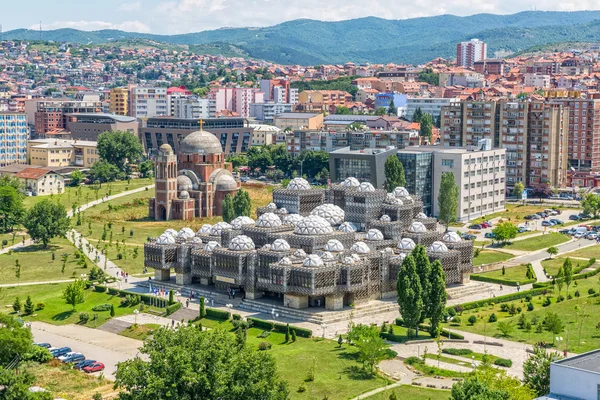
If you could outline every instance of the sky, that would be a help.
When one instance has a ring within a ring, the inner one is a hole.
[[[229,27],[253,27],[268,26],[295,19],[306,18],[331,21],[373,16],[391,19],[400,19],[447,14],[464,16],[480,13],[508,14],[535,9],[540,10],[566,11],[600,9],[600,0],[70,0],[69,0],[0,0],[0,23],[5,31],[20,28],[39,29],[40,20],[43,29],[72,28],[84,30],[114,29],[159,34],[177,34]]]

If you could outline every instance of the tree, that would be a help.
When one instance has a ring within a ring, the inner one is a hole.
[[[74,282],[70,284],[64,289],[63,294],[63,298],[65,299],[66,303],[72,306],[74,311],[76,309],[76,305],[84,302],[85,280],[79,279]]]
[[[13,311],[18,314],[19,313],[21,312],[22,306],[21,302],[20,301],[19,297],[16,297],[12,305]]]
[[[334,114],[341,115],[351,115],[352,113],[352,111],[348,108],[344,106],[338,106],[336,109],[336,113]]]
[[[505,337],[510,337],[514,327],[512,323],[504,321],[500,321],[496,326],[499,331],[500,331],[502,336]]]
[[[247,399],[282,400],[288,397],[287,383],[280,378],[274,361],[269,352],[256,351],[245,346],[239,348],[235,336],[223,330],[200,330],[193,326],[183,326],[176,330],[160,328],[154,332],[153,338],[147,340],[140,351],[150,361],[146,361],[138,357],[118,364],[115,385],[123,390],[119,394],[120,400],[191,399],[201,398],[209,400],[224,399],[238,400]]]
[[[594,193],[583,194],[581,201],[581,205],[585,214],[593,215],[594,218],[597,218],[600,213],[600,196]]]
[[[24,326],[23,323],[9,315],[0,312],[0,365],[6,365],[12,361],[17,356],[21,356],[31,351],[33,343],[33,337],[30,329]]]
[[[233,203],[234,213],[235,217],[242,216],[250,216],[251,212],[251,200],[249,194],[246,190],[240,189],[236,194],[233,199]]]
[[[154,169],[154,164],[152,160],[145,160],[139,164],[139,171],[142,177],[146,178],[152,176]]]
[[[113,317],[115,316],[115,311],[114,304],[111,304],[110,312],[110,316]]]
[[[7,174],[0,176],[0,187],[4,187],[7,186],[14,188],[18,193],[21,193],[21,191],[24,187],[24,185],[20,179],[14,176]]]
[[[429,296],[429,301],[428,310],[430,321],[430,335],[435,338],[439,333],[439,326],[443,319],[447,299],[446,286],[446,277],[441,264],[440,260],[435,260],[431,265],[431,270],[429,280],[431,286]]]
[[[442,223],[446,226],[446,232],[448,229],[448,225],[456,220],[458,213],[458,205],[459,189],[457,183],[456,185],[454,174],[451,172],[444,172],[441,178],[439,195],[438,196],[439,218]]]
[[[400,307],[400,313],[408,328],[414,328],[418,335],[418,326],[420,322],[423,305],[421,294],[422,291],[419,277],[417,273],[415,261],[412,255],[405,256],[405,258],[399,272],[397,282],[398,303]]]
[[[6,233],[12,230],[14,226],[20,223],[25,213],[23,205],[23,197],[13,186],[0,186],[0,219],[2,222],[2,231]]]
[[[525,188],[523,183],[519,181],[520,182],[515,183],[512,193],[515,198],[520,199],[522,198],[522,194]]]
[[[551,259],[553,257],[551,256],[558,254],[558,248],[554,246],[550,246],[546,251],[550,256]]]
[[[89,177],[93,182],[97,182],[102,183],[114,181],[118,176],[120,171],[117,167],[104,160],[100,160],[93,165],[90,169],[89,173]]]
[[[381,338],[379,330],[376,326],[369,326],[360,324],[353,327],[351,333],[353,343],[358,349],[358,361],[362,363],[364,369],[372,375],[374,374],[375,366],[381,361],[387,357],[387,346],[384,340]]]
[[[26,370],[11,370],[0,367],[0,387],[2,387],[1,398],[4,400],[51,400],[55,397],[49,392],[30,392],[29,388],[35,384],[35,376]]]
[[[564,280],[566,287],[566,289],[567,299],[569,295],[569,287],[570,285],[573,281],[573,270],[572,263],[569,257],[567,257],[563,264],[563,268]]]
[[[475,370],[462,381],[453,385],[450,400],[529,400],[536,397],[532,390],[528,387],[522,384],[518,379],[507,375],[506,371],[500,370],[489,365],[484,362],[480,367]]]
[[[497,225],[492,231],[496,240],[504,243],[513,239],[517,236],[518,232],[518,228],[510,222],[506,221]]]
[[[430,281],[432,269],[430,260],[426,252],[425,246],[418,245],[413,250],[411,254],[414,259],[415,263],[416,272],[419,278],[421,289],[422,310],[420,322],[423,322],[425,319],[430,317],[431,302],[430,294],[432,286]]]
[[[205,298],[204,297],[200,297],[199,302],[199,315],[200,319],[206,317],[205,300]]]
[[[548,184],[544,183],[540,183],[542,184],[538,184],[533,187],[533,195],[538,197],[540,199],[540,203],[543,198],[546,198],[552,195],[553,193],[551,189]]]
[[[170,290],[169,293],[168,305],[171,305],[175,303],[174,296],[174,290]]]
[[[429,144],[432,144],[433,126],[433,119],[431,115],[432,114],[424,113],[420,120],[420,136],[428,138]]]
[[[82,183],[85,178],[84,174],[79,170],[75,170],[68,176],[71,180],[71,186],[77,187],[78,186]]]
[[[23,223],[32,239],[42,242],[46,248],[51,239],[57,237],[64,237],[69,227],[69,219],[65,207],[61,204],[52,201],[48,199],[44,199],[33,206],[27,213]]]
[[[406,181],[403,166],[398,158],[395,154],[390,156],[386,160],[384,168],[385,176],[386,177],[385,186],[388,192],[392,192],[395,188],[400,186],[403,187],[406,185]]]
[[[542,396],[548,394],[550,391],[550,364],[554,361],[562,358],[558,352],[549,352],[544,348],[540,346],[535,346],[533,352],[523,364],[523,383],[533,390],[537,396]]]
[[[415,122],[420,123],[423,113],[420,107],[417,107],[417,108],[414,113],[413,116],[412,122]]]
[[[386,115],[387,113],[387,108],[385,107],[378,107],[375,111],[375,115],[382,116]]]
[[[120,171],[128,171],[129,163],[137,164],[141,159],[143,152],[143,148],[137,136],[128,132],[119,131],[103,132],[98,136],[97,147],[98,153],[102,159],[116,167]]]
[[[439,86],[441,85],[439,81],[439,74],[434,72],[431,68],[425,68],[418,73],[417,77],[417,81],[421,82],[425,82],[428,83],[433,86]]]
[[[558,288],[558,293],[560,299],[561,296],[562,288],[564,284],[564,278],[563,280],[564,274],[564,270],[562,266],[560,266],[556,276],[555,279],[556,284]]]
[[[34,305],[32,301],[30,296],[28,294],[26,301],[24,305],[24,314],[26,315],[30,315],[33,313],[34,309]]]
[[[388,114],[390,115],[397,116],[398,114],[398,110],[396,106],[395,105],[393,97],[390,100],[388,107]]]
[[[228,223],[232,221],[235,217],[235,213],[233,199],[231,195],[227,194],[224,199],[222,205],[222,217],[224,221]]]
[[[561,317],[557,314],[553,312],[548,312],[544,320],[545,329],[553,334],[553,345],[555,341],[555,335],[559,334],[563,331],[564,327]]]

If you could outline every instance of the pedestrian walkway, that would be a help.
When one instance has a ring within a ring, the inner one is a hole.
[[[21,286],[42,285],[52,284],[63,283],[67,283],[71,282],[75,279],[73,278],[74,279],[59,280],[53,281],[33,282],[9,283],[11,284],[0,284],[0,287],[12,287]]]

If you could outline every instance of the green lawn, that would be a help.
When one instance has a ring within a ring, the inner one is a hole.
[[[473,277],[478,277],[478,276],[496,279],[503,280],[507,282],[512,282],[516,283],[524,281],[528,279],[526,277],[527,269],[526,265],[523,264],[511,267],[506,267],[504,276],[502,273],[502,269],[480,273],[470,275]]]
[[[389,400],[390,395],[394,392],[398,399],[409,400],[446,400],[450,398],[450,392],[445,390],[438,390],[418,387],[407,385],[403,385],[376,394],[367,398],[370,400]]]
[[[588,295],[588,288],[594,288],[597,292],[599,288],[598,276],[589,278],[577,280],[570,287],[569,293],[573,294],[579,290],[580,296],[556,304],[556,296],[549,293],[552,297],[550,306],[542,308],[543,296],[532,297],[533,311],[527,311],[527,304],[525,299],[512,302],[516,307],[521,307],[522,311],[533,326],[532,332],[526,332],[516,326],[520,315],[511,316],[506,312],[501,312],[499,304],[489,306],[463,312],[461,317],[463,324],[452,329],[462,330],[492,337],[499,337],[500,333],[497,328],[498,322],[491,323],[487,322],[491,313],[495,313],[499,321],[505,321],[511,323],[514,328],[509,339],[534,344],[540,341],[551,343],[556,335],[543,329],[541,333],[536,332],[534,322],[542,322],[548,311],[556,312],[561,318],[565,328],[558,336],[569,337],[569,351],[580,353],[600,348],[600,336],[596,327],[598,320],[596,316],[600,314],[600,302],[598,297],[592,297]],[[585,307],[585,315],[580,344],[578,335],[576,306]],[[471,315],[475,315],[479,320],[473,325],[466,322]],[[566,288],[562,287],[562,295],[566,297]],[[564,350],[565,342],[560,345],[559,350]]]
[[[119,333],[119,335],[142,341],[153,335],[154,331],[161,326],[158,324],[144,324],[142,325],[136,325],[138,326],[133,325]]]
[[[504,247],[515,250],[528,251],[532,251],[544,249],[553,246],[555,246],[570,240],[570,236],[557,233],[550,233],[517,241],[514,241]]]
[[[547,259],[540,262],[546,271],[549,276],[556,276],[560,267],[562,266],[565,260],[565,258],[559,257],[557,258]],[[574,264],[578,263],[574,260],[571,261],[575,261]]]
[[[592,246],[577,250],[567,253],[560,255],[563,257],[574,257],[587,258],[587,259],[591,258],[595,258],[600,259],[600,245],[595,245],[593,246]]]
[[[504,261],[505,261],[514,257],[512,254],[495,251],[489,250],[481,250],[478,257],[473,257],[473,264],[476,266]]]
[[[59,239],[53,239],[46,249],[40,244],[33,245],[13,250],[11,254],[7,253],[0,255],[0,263],[3,267],[3,274],[0,275],[0,284],[20,283],[62,280],[80,276],[82,274],[87,274],[92,264],[87,258],[88,269],[79,266],[74,255],[78,250],[66,239],[62,238]],[[65,268],[64,273],[62,271],[62,263],[61,258],[63,254],[69,254]],[[21,266],[21,271],[20,278],[17,278],[15,272],[15,264],[17,260]],[[54,253],[55,259],[52,261],[52,253]]]

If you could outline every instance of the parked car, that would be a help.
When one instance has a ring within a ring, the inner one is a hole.
[[[550,219],[550,223],[551,222],[556,225],[562,225],[565,223],[561,220],[557,219]]]
[[[66,354],[66,355],[58,357],[59,360],[64,363],[72,363],[79,362],[85,360],[85,356],[81,353],[75,352],[70,352]]]
[[[479,230],[483,228],[481,224],[474,224],[470,226],[469,229],[472,229]]]
[[[493,225],[489,222],[485,221],[486,222],[481,223],[482,227],[485,228],[491,228],[492,226]]]
[[[462,236],[461,236],[463,240],[476,240],[477,236],[476,235],[468,234],[462,234]]]
[[[564,230],[560,230],[559,233],[564,234],[570,234],[571,230],[569,229],[562,229]]]
[[[50,349],[52,346],[48,343],[34,343],[34,345],[48,349]]]
[[[542,221],[541,225],[544,226],[549,227],[554,226],[554,223],[550,221]]]
[[[60,348],[51,348],[49,349],[53,357],[57,358],[61,356],[63,356],[70,352],[71,352],[71,348],[67,347],[62,347]]]
[[[102,371],[104,370],[105,366],[103,363],[97,362],[83,368],[83,371],[87,373]]]
[[[535,216],[537,215],[532,214],[531,215],[527,215],[523,218],[526,220],[531,220],[536,219]]]
[[[98,361],[94,360],[87,359],[82,361],[81,361],[74,364],[73,368],[78,370],[82,370],[84,367],[89,366],[90,366]]]
[[[584,235],[585,234],[581,232],[577,232],[572,236],[577,239],[578,239],[583,237]]]
[[[488,232],[484,234],[485,238],[493,239],[497,236],[492,232]]]
[[[594,232],[592,232],[588,233],[585,237],[587,239],[592,240],[596,240],[598,238],[598,234]]]
[[[584,213],[580,213],[577,215],[581,218],[579,219],[588,219],[592,216],[591,215]]]
[[[248,181],[248,178],[244,177],[243,177],[239,180],[244,183]]]
[[[574,215],[570,215],[569,218],[571,220],[572,220],[576,221],[581,219],[578,215],[572,214]]]

